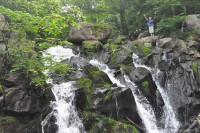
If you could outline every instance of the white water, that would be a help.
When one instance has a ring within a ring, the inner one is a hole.
[[[78,113],[74,104],[75,90],[77,89],[73,86],[74,82],[69,82],[58,84],[53,84],[51,80],[46,81],[50,83],[53,85],[52,90],[53,93],[55,97],[55,101],[52,101],[50,105],[52,107],[53,111],[43,120],[41,124],[42,126],[42,132],[44,133],[44,128],[47,123],[48,125],[48,120],[50,119],[52,115],[54,115],[56,119],[56,123],[54,123],[58,126],[58,130],[57,133],[79,133],[84,132],[84,130],[82,122],[78,116]],[[55,46],[57,47],[52,47],[43,52],[43,56],[48,57],[50,57],[55,61],[59,62],[65,59],[69,59],[74,56],[72,49],[64,48],[61,46]],[[48,61],[44,64],[49,65]],[[47,72],[46,74],[50,72],[47,69],[46,73]]]
[[[149,67],[142,64],[141,61],[137,55],[133,53],[133,63],[135,66],[136,67],[140,67],[145,68],[150,72],[155,83],[162,97],[165,104],[165,106],[163,108],[164,112],[163,113],[163,117],[162,122],[164,122],[165,128],[164,126],[165,133],[171,132],[169,133],[175,133],[179,128],[179,121],[176,119],[175,112],[172,107],[170,103],[170,102],[169,98],[167,94],[161,86],[158,80],[158,78],[160,71],[158,68],[153,69]]]
[[[105,64],[101,63],[96,60],[91,60],[89,63],[96,67],[98,67],[101,71],[105,72],[113,83],[113,84],[117,84],[120,87],[127,87],[131,88],[133,96],[134,95],[135,100],[138,112],[146,128],[147,132],[148,133],[162,133],[162,131],[160,131],[157,129],[156,122],[156,118],[154,112],[147,99],[143,96],[141,94],[137,88],[137,86],[132,82],[130,80],[126,75],[124,76],[126,84],[126,85],[121,84],[119,80],[114,77],[114,75],[113,70],[109,69],[109,67]]]
[[[106,64],[100,63],[99,61],[95,60],[90,60],[89,63],[94,66],[97,67],[102,71],[106,73],[112,82],[113,84],[117,84],[118,87],[125,87],[125,85],[121,84],[119,80],[114,77],[114,71],[110,69],[109,68]]]

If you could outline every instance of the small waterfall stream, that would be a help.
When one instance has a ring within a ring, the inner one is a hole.
[[[155,115],[154,111],[146,97],[142,95],[142,94],[137,87],[135,83],[131,81],[125,73],[124,76],[125,84],[121,83],[114,75],[114,70],[110,69],[107,65],[100,62],[94,59],[89,61],[90,64],[94,66],[99,68],[99,69],[107,74],[111,81],[119,87],[127,87],[131,89],[135,100],[138,112],[141,118],[146,129],[146,133],[175,133],[179,127],[179,123],[175,116],[175,112],[173,110],[166,92],[164,90],[161,86],[158,80],[159,70],[157,69],[153,69],[142,64],[139,58],[136,54],[133,54],[133,62],[136,67],[141,67],[146,68],[150,72],[159,92],[165,103],[163,115],[163,119],[162,120],[165,127],[163,128],[157,126],[158,122]],[[53,115],[56,119],[56,124],[58,128],[57,133],[84,133],[84,128],[82,122],[78,116],[78,113],[74,104],[75,91],[76,89],[74,86],[72,81],[64,83],[58,84],[53,84],[52,79],[47,81],[53,85],[52,90],[55,97],[55,101],[52,101],[50,106],[51,106],[53,111],[41,122],[43,133],[44,133],[44,128],[47,123],[48,125],[48,121]],[[43,56],[47,57],[51,57],[54,61],[59,62],[65,59],[69,59],[74,56],[72,49],[66,48],[61,47],[63,46],[58,46],[47,49],[43,52]],[[118,104],[116,100],[116,108],[118,111]],[[46,70],[46,74],[49,74],[48,70]],[[49,63],[47,62],[44,64],[49,65]]]
[[[53,93],[55,97],[55,101],[52,101],[50,105],[51,106],[53,111],[43,120],[41,124],[42,126],[42,132],[44,133],[44,126],[49,123],[48,122],[51,116],[55,116],[56,120],[56,122],[55,124],[57,125],[58,129],[57,133],[80,133],[84,132],[84,130],[82,122],[78,116],[78,113],[74,104],[75,91],[76,89],[73,84],[75,83],[72,81],[64,83],[58,84],[53,84],[53,83],[52,80],[48,80],[47,82],[52,84],[53,85],[52,90]],[[52,47],[43,52],[43,56],[48,57],[50,57],[55,61],[59,62],[65,59],[69,59],[74,56],[72,49],[64,48],[61,46],[55,46],[57,47]],[[49,65],[48,61],[44,64]],[[46,69],[46,74],[49,73],[48,69],[47,71]]]
[[[125,80],[126,84],[126,85],[121,84],[119,80],[114,77],[114,71],[110,69],[109,68],[106,64],[100,63],[99,61],[95,60],[91,60],[89,63],[96,67],[98,67],[101,71],[105,72],[113,83],[118,85],[118,87],[129,87],[132,91],[133,96],[134,96],[138,112],[146,128],[147,132],[148,133],[162,133],[162,131],[159,131],[156,125],[156,118],[153,110],[147,99],[140,93],[138,89],[136,89],[137,87],[129,78],[128,76],[124,75]]]
[[[158,78],[160,71],[158,68],[153,69],[149,67],[142,64],[140,59],[137,55],[133,53],[133,63],[135,66],[136,67],[140,67],[145,68],[150,72],[155,83],[157,87],[157,88],[161,95],[163,99],[165,106],[163,108],[164,112],[163,113],[163,117],[162,122],[164,122],[164,127],[165,125],[164,130],[165,128],[166,132],[167,133],[167,132],[174,133],[179,129],[179,122],[176,118],[175,112],[172,107],[170,103],[170,102],[169,98],[167,94],[161,86],[159,82]]]

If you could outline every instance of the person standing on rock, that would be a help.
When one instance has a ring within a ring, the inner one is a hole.
[[[147,25],[149,28],[149,34],[150,32],[151,36],[154,36],[154,20],[156,17],[156,12],[153,20],[150,16],[148,20],[145,14],[143,15],[148,22],[147,21]]]

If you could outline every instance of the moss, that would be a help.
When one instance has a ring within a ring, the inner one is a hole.
[[[110,58],[111,62],[111,63],[115,63],[117,61],[118,53],[120,51],[116,50],[118,51],[114,51],[111,56],[111,60]]]
[[[91,26],[92,32],[93,30],[93,35],[97,36],[104,30],[108,29],[109,28],[105,25],[100,24],[96,24],[96,25]]]
[[[106,116],[97,114],[92,112],[83,112],[83,121],[87,122],[86,123],[86,124],[90,124],[90,128],[87,130],[90,130],[86,132],[91,133],[98,132],[105,133],[138,133],[137,129],[132,125],[128,124],[127,125],[127,121],[120,122]],[[101,126],[101,128],[99,128],[98,123],[102,120],[104,121]]]
[[[3,89],[1,84],[0,86],[0,95],[4,94],[3,93]]]
[[[104,87],[112,87],[112,84],[111,84],[107,82],[106,81],[104,85],[106,86]]]
[[[142,81],[142,86],[145,93],[148,94],[149,94],[149,82],[148,81],[144,81],[143,83]]]
[[[93,56],[94,52],[98,51],[99,49],[102,45],[102,43],[96,40],[86,40],[88,41],[83,41],[82,48],[83,53],[87,55]]]
[[[139,48],[135,45],[133,45],[132,48],[133,50],[137,50],[135,49]]]
[[[89,73],[89,78],[92,80],[95,87],[103,87],[105,83],[103,78],[102,75],[103,75],[102,71],[98,70],[100,69],[96,67],[90,67],[92,68],[88,69]]]
[[[146,56],[150,54],[151,53],[151,49],[147,47],[143,46],[140,46],[140,48],[144,54]]]
[[[193,63],[192,68],[194,73],[197,74],[198,72],[198,70],[197,63]]]
[[[141,42],[137,40],[135,41],[134,42],[135,45],[139,45],[140,43]]]
[[[111,44],[109,45],[112,51],[114,51],[120,48],[121,48],[121,46],[116,44]]]
[[[118,36],[116,40],[113,42],[116,44],[124,44],[126,39],[126,36],[121,35],[119,36]]]
[[[77,85],[78,87],[83,88],[84,88],[85,93],[86,95],[88,106],[90,106],[91,102],[91,98],[93,90],[94,90],[92,86],[92,81],[90,79],[86,78],[80,78],[79,80],[78,78]]]
[[[123,64],[119,64],[119,67],[125,71],[126,73],[130,73],[132,71],[132,67],[130,66],[125,65]]]
[[[100,68],[93,67],[89,69],[89,74],[90,74],[92,78],[98,78],[101,74],[102,72],[98,69]]]
[[[71,45],[69,46],[73,45],[73,43],[66,41],[59,41],[59,45],[63,46],[67,45]]]
[[[0,119],[0,123],[3,124],[10,124],[15,122],[16,120],[16,118],[11,116],[6,116],[2,117],[1,115]]]
[[[112,94],[112,89],[110,89],[105,96],[105,98],[106,100],[111,98]]]
[[[147,63],[148,65],[152,66],[153,65],[153,61],[152,58],[148,60]]]

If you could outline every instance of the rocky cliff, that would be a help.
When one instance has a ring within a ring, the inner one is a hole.
[[[178,132],[183,133],[196,118],[200,111],[200,60],[200,46],[199,39],[190,37],[184,40],[168,37],[166,38],[157,36],[153,37],[146,37],[133,41],[129,41],[122,37],[117,40],[106,43],[111,31],[108,29],[101,30],[102,34],[98,30],[98,35],[94,34],[95,33],[91,27],[95,25],[89,25],[89,28],[73,29],[70,34],[70,41],[77,43],[72,46],[63,46],[72,50],[76,56],[61,62],[74,68],[74,72],[67,77],[63,77],[55,73],[51,75],[54,83],[60,83],[68,81],[76,81],[76,89],[75,104],[83,123],[86,132],[94,133],[98,132],[119,133],[131,132],[133,133],[146,131],[145,126],[138,111],[132,88],[113,83],[107,73],[101,70],[98,66],[92,65],[91,60],[97,60],[108,67],[114,78],[118,79],[122,85],[127,84],[123,75],[127,75],[130,79],[137,87],[139,93],[146,98],[155,113],[156,120],[159,120],[157,124],[163,127],[162,117],[164,110],[165,103],[158,89],[157,81],[164,90],[168,96],[172,107],[180,124]],[[0,91],[1,89],[0,105],[1,103],[0,131],[7,133],[41,133],[41,122],[52,109],[48,106],[49,102],[54,99],[50,89],[46,91],[43,95],[38,95],[38,93],[30,84],[29,78],[22,74],[18,73],[8,73],[5,77],[1,78]],[[0,74],[5,75],[7,61],[5,54],[7,41],[17,39],[10,35],[1,41],[0,46]],[[143,67],[137,67],[134,63],[133,53],[139,56],[142,64],[159,72],[156,79],[152,76],[152,72]],[[56,125],[54,116],[44,128],[45,133],[55,133],[58,127]],[[200,132],[199,125],[189,130],[191,132]],[[2,39],[5,33],[1,28]],[[6,19],[2,18],[1,24]],[[90,32],[89,35],[84,32]]]

